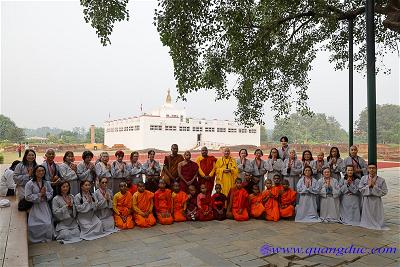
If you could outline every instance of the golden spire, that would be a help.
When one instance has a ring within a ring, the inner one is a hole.
[[[168,104],[171,104],[172,99],[171,101],[170,89],[168,89],[167,94],[166,101],[164,101]]]

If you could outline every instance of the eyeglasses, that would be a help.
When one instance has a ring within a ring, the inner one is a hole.
[[[101,184],[107,184],[108,182],[106,180],[105,182],[101,182]]]

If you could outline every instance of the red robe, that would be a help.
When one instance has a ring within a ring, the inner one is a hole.
[[[214,156],[210,156],[204,157],[200,155],[196,160],[197,165],[198,163],[199,169],[199,177],[198,181],[199,185],[205,184],[207,189],[208,194],[212,195],[211,194],[212,190],[213,190],[215,177],[215,164],[217,160]],[[202,178],[205,176],[209,176],[209,178],[208,179]]]
[[[259,218],[265,211],[265,209],[262,201],[263,197],[263,194],[259,193],[258,195],[251,194],[249,195],[250,211],[250,216],[254,218]]]
[[[186,202],[188,198],[187,194],[185,192],[181,191],[177,193],[172,193],[173,203],[173,217],[175,222],[181,222],[186,221],[186,216],[183,214],[184,210],[184,205]]]
[[[188,198],[187,202],[186,219],[187,221],[191,221],[198,220],[199,218],[199,214],[197,206],[197,195],[193,196],[189,195]]]
[[[132,184],[130,188],[127,190],[131,193],[132,197],[136,191],[137,193],[137,185],[136,184]]]
[[[171,224],[173,223],[172,210],[172,194],[170,189],[162,189],[164,190],[158,189],[154,195],[154,204],[156,211],[157,218],[160,224]]]
[[[163,169],[161,174],[161,178],[166,182],[167,186],[170,186],[178,177],[178,163],[184,160],[183,156],[179,154],[178,154],[174,157],[170,156],[172,155],[165,156],[164,160]]]
[[[248,203],[248,194],[246,190],[244,188],[238,189],[234,187],[234,188],[231,189],[230,193],[230,197],[232,214],[235,220],[238,221],[245,221],[249,219],[248,212],[247,213]],[[239,213],[240,209],[243,212]]]
[[[279,186],[274,186],[270,189],[266,189],[263,193],[263,195],[267,200],[264,205],[265,208],[266,218],[267,221],[278,221],[280,217],[279,210],[279,204],[278,200],[279,196],[279,191],[284,189],[283,188],[280,184]],[[272,195],[270,198],[269,195],[270,191]]]
[[[211,196],[207,194],[199,193],[197,197],[197,204],[199,216],[199,220],[202,221],[206,221],[213,220],[212,200]],[[207,213],[207,214],[204,213],[208,212]]]
[[[195,162],[191,161],[188,162],[188,163],[182,166],[181,167],[181,174],[184,180],[182,180],[182,178],[179,180],[180,190],[186,193],[189,193],[188,188],[189,185],[185,182],[187,182],[191,181],[197,172],[198,170],[198,166]],[[198,185],[197,178],[195,178],[191,185],[193,185],[195,186],[197,190],[199,190]]]
[[[226,219],[226,205],[227,197],[222,193],[216,193],[212,195],[213,209],[213,215],[216,220],[222,220]]]
[[[296,201],[296,192],[290,188],[287,189],[289,190],[284,191],[280,198],[280,216],[286,218],[293,217],[295,214],[295,209],[294,205]]]

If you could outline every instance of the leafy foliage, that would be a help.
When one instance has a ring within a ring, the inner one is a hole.
[[[7,117],[3,115],[0,115],[0,140],[2,141],[7,140],[13,142],[21,142],[24,140],[25,136],[23,129],[16,126],[16,125],[12,120]]]

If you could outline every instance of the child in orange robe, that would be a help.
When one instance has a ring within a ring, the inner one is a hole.
[[[154,199],[155,209],[158,221],[161,224],[167,225],[173,223],[172,210],[172,194],[170,189],[166,189],[166,184],[164,180],[160,180],[159,183],[159,189],[155,192],[154,197]]]
[[[206,221],[213,220],[212,200],[211,195],[207,192],[207,188],[205,184],[200,185],[200,192],[197,197],[197,204],[199,216],[199,220],[202,221]]]
[[[283,193],[281,194],[280,201],[280,217],[286,218],[290,218],[295,216],[295,209],[294,205],[296,201],[296,192],[290,188],[289,187],[289,181],[285,179],[284,179],[282,183],[283,189]]]
[[[258,186],[258,184],[253,184],[252,189],[253,193],[249,195],[249,208],[250,206],[249,212],[251,217],[253,218],[260,219],[265,212],[265,210],[263,200],[263,196],[260,192],[260,190]]]
[[[243,188],[242,187],[242,179],[240,178],[236,178],[235,183],[235,187],[234,187],[230,190],[229,197],[229,202],[227,212],[227,217],[231,219],[235,219],[237,221],[245,221],[249,219],[247,208],[248,208],[248,195],[247,191]]]
[[[138,191],[133,194],[132,201],[132,205],[134,212],[135,223],[140,227],[150,227],[156,224],[156,221],[153,214],[153,201],[154,193],[151,192],[145,189],[145,184],[141,181],[137,183]]]
[[[125,182],[121,182],[119,186],[120,190],[120,192],[116,193],[114,196],[113,201],[114,219],[116,227],[120,229],[132,229],[134,226],[134,224],[132,216],[132,197],[131,193],[127,190],[127,185]]]
[[[220,184],[216,184],[215,187],[215,191],[217,192],[212,195],[213,209],[213,213],[214,219],[219,220],[225,220],[226,218],[226,205],[227,197],[221,192],[222,190],[222,188]]]
[[[180,185],[178,182],[174,182],[173,187],[172,200],[173,198],[173,214],[174,222],[181,222],[186,221],[186,202],[188,198],[187,194],[185,193],[186,192],[180,191]]]
[[[193,185],[189,185],[188,189],[189,191],[187,202],[186,217],[187,221],[195,221],[199,219],[199,214],[197,206],[197,191],[195,186]]]
[[[279,196],[279,187],[274,187],[273,188],[271,179],[267,179],[265,182],[266,188],[264,192],[263,193],[263,198],[266,216],[266,220],[269,221],[275,221],[275,222],[279,220],[279,204],[278,200]]]

